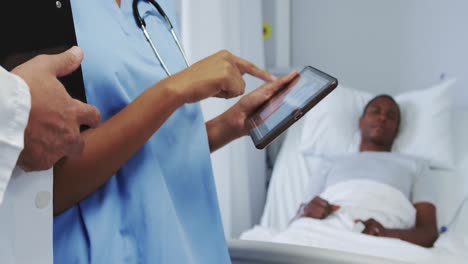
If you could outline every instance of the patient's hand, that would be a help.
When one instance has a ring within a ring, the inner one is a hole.
[[[327,201],[323,199],[318,196],[316,196],[305,206],[303,216],[318,219],[324,219],[334,212],[340,208],[339,206],[331,204]]]
[[[365,228],[362,232],[364,234],[370,235],[372,236],[385,237],[386,235],[386,228],[381,224],[379,222],[372,218],[371,218],[366,221],[358,220],[356,220],[356,222],[360,222],[364,224]]]

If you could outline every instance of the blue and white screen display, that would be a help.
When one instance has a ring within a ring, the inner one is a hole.
[[[262,138],[266,136],[276,127],[286,121],[293,114],[298,110],[304,108],[307,104],[309,102],[327,88],[331,80],[324,77],[324,76],[306,68],[300,74],[300,75],[273,97],[263,106],[259,110],[255,115],[251,117],[251,122],[253,126],[251,133],[253,132],[257,138]]]

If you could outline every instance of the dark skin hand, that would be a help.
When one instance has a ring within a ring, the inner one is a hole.
[[[304,210],[303,217],[308,217],[316,219],[324,219],[330,215],[332,213],[336,211],[340,208],[338,205],[331,204],[327,201],[323,199],[318,196],[316,196],[305,206]]]
[[[362,233],[373,236],[396,238],[428,248],[432,247],[438,236],[436,218],[436,211],[435,206],[429,203],[418,203],[414,205],[417,211],[415,227],[407,230],[401,229],[388,229],[374,219],[369,219],[365,221],[361,220],[356,220],[356,222],[361,222],[364,224],[365,228]]]

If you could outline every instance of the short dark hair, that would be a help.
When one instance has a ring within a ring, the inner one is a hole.
[[[362,116],[364,116],[368,108],[372,103],[378,99],[383,98],[389,99],[391,101],[397,106],[398,112],[398,127],[399,127],[401,120],[401,113],[399,105],[392,96],[391,96],[387,94],[380,94],[382,95],[378,95],[370,100],[366,105],[363,112],[362,111]]]

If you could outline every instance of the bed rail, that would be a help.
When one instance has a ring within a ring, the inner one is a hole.
[[[300,246],[265,242],[241,240],[230,240],[228,243],[230,256],[233,264],[311,264],[315,263],[326,264],[371,264],[380,263],[384,264],[391,263],[404,263],[384,259],[331,250]]]

